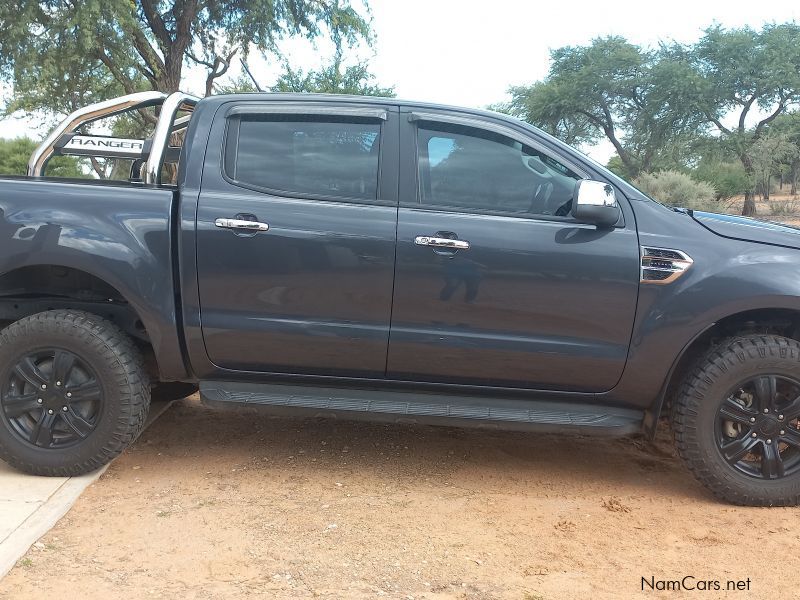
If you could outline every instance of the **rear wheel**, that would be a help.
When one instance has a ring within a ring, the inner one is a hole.
[[[40,475],[67,476],[83,474],[104,465],[125,449],[141,432],[150,402],[149,382],[138,350],[124,333],[105,319],[81,311],[53,310],[21,319],[0,332],[0,458],[23,471]]]
[[[764,335],[751,335],[726,340],[706,355],[687,378],[673,408],[673,427],[677,450],[697,479],[722,499],[741,505],[776,506],[797,505],[800,501],[800,343],[788,338]]]

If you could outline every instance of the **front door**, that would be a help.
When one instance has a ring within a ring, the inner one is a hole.
[[[197,212],[197,257],[203,340],[210,360],[224,369],[315,375],[384,377],[387,350],[395,251],[397,192],[397,108],[393,107],[362,107],[346,104],[236,103],[219,117],[210,139],[221,139],[224,129],[225,147],[218,160],[209,150]]]
[[[604,230],[576,222],[569,213],[576,180],[585,176],[574,166],[496,124],[465,121],[429,113],[404,119],[401,132],[402,172],[400,200],[396,273],[387,375],[392,378],[420,380],[442,383],[602,392],[615,386],[624,368],[635,313],[639,276],[639,249],[632,217],[614,228]]]

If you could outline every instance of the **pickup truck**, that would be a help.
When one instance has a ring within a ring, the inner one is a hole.
[[[800,490],[800,230],[776,224],[664,206],[570,147],[523,122],[491,112],[388,99],[318,95],[240,94],[203,98],[147,91],[78,109],[53,131],[31,157],[28,176],[0,179],[0,458],[31,474],[66,476],[94,470],[124,450],[140,434],[152,394],[178,398],[199,388],[201,401],[218,406],[256,406],[276,413],[483,427],[584,435],[653,435],[661,417],[670,421],[678,452],[694,475],[720,499],[746,505],[797,505]],[[120,157],[132,161],[127,181],[65,180],[44,177],[48,159],[57,155]],[[149,140],[123,139],[87,133],[95,120],[156,106],[159,120]]]

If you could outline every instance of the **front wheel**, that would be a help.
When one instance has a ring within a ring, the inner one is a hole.
[[[21,319],[0,332],[0,457],[18,469],[35,475],[72,476],[93,471],[108,462],[124,450],[142,431],[150,400],[150,386],[139,351],[125,334],[110,322],[86,312],[67,310],[52,310]]]
[[[727,340],[714,347],[687,377],[673,406],[672,423],[677,450],[696,478],[720,498],[735,504],[761,506],[793,506],[800,503],[800,344],[796,340],[770,335],[748,335]]]

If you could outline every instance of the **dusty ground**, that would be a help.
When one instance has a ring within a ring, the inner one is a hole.
[[[232,598],[247,597],[551,599],[588,598],[683,597],[685,593],[641,591],[641,577],[669,580],[690,576],[725,582],[750,578],[750,592],[694,592],[697,597],[796,598],[796,573],[800,565],[799,509],[742,509],[715,502],[687,473],[673,454],[665,431],[653,446],[634,440],[596,440],[592,438],[274,418],[247,409],[219,411],[202,407],[193,398],[174,405],[78,502],[68,515],[0,583],[0,598]]]

